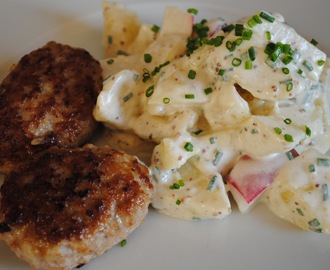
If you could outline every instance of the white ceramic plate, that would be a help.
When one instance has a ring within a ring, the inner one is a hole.
[[[145,221],[134,233],[129,236],[125,247],[116,246],[102,256],[95,259],[81,269],[88,270],[95,269],[128,270],[133,269],[158,270],[179,269],[177,270],[217,269],[236,270],[240,269],[269,270],[311,270],[325,270],[330,268],[330,236],[302,231],[274,216],[263,205],[255,207],[250,214],[240,214],[234,206],[232,214],[223,220],[193,221],[183,221],[164,216],[151,209]],[[96,0],[91,1],[85,0],[32,0],[28,1],[14,0],[1,0],[0,5],[0,80],[4,76],[11,64],[15,62],[24,54],[43,45],[50,40],[54,40],[85,48],[98,58],[102,57],[101,37],[102,27],[101,2]],[[276,0],[251,0],[220,0],[158,1],[154,0],[142,1],[123,1],[139,13],[142,19],[150,23],[160,24],[163,10],[166,5],[175,5],[183,8],[194,7],[199,10],[199,18],[222,17],[229,21],[262,9],[272,12],[282,13],[286,18],[288,23],[309,40],[313,37],[320,42],[319,47],[330,55],[330,38],[328,28],[330,24],[330,0]],[[19,261],[4,243],[0,241],[0,270],[26,270],[31,269],[24,263]]]

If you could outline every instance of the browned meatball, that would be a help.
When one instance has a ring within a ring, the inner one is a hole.
[[[87,51],[54,42],[49,42],[43,47],[24,56],[5,78],[0,86],[0,172],[7,173],[29,156],[54,145],[62,147],[75,147],[81,145],[87,141],[93,133],[97,125],[92,113],[97,97],[102,87],[102,70],[99,63]]]
[[[40,269],[53,269],[60,270],[71,269],[79,265],[87,263],[90,259],[103,253],[111,247],[127,237],[143,220],[147,213],[151,198],[153,187],[150,181],[148,168],[142,164],[134,157],[105,147],[101,148],[88,146],[71,150],[54,147],[48,149],[8,175],[1,188],[0,221],[0,239],[4,239],[18,257],[28,262],[32,267]]]

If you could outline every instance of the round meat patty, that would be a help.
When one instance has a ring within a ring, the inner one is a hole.
[[[85,144],[97,128],[97,124],[92,113],[98,95],[102,88],[102,69],[98,61],[93,58],[87,51],[54,42],[49,42],[43,47],[24,56],[5,78],[0,86],[0,173],[9,173],[15,166],[23,161],[29,156],[55,145],[61,147],[76,147]]]
[[[145,219],[153,190],[153,186],[150,181],[148,168],[139,162],[137,158],[115,150],[88,145],[82,148],[77,148],[72,150],[54,147],[50,148],[6,176],[1,188],[0,221],[0,239],[4,239],[18,257],[26,261],[33,267],[39,269],[67,270],[86,263],[96,256],[100,255],[127,237]]]

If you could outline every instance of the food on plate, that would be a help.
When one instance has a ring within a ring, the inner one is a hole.
[[[305,225],[301,226],[291,203],[285,203],[280,195],[286,188],[296,196],[300,193],[286,177],[292,172],[288,168],[305,159],[310,159],[317,155],[322,156],[330,149],[329,61],[325,53],[318,48],[316,40],[308,41],[287,24],[281,15],[262,11],[230,24],[221,19],[195,21],[198,10],[192,8],[185,11],[167,6],[161,26],[133,22],[139,29],[126,48],[135,47],[134,51],[115,53],[116,45],[110,58],[101,61],[105,81],[94,111],[95,118],[110,128],[157,144],[153,150],[150,166],[155,187],[152,205],[161,212],[171,216],[187,219],[222,218],[230,214],[232,206],[227,193],[232,193],[242,212],[247,212],[258,202],[265,202],[272,211],[304,229],[311,228],[305,226],[307,217],[318,217],[319,209],[328,209],[330,200],[315,199],[318,203],[317,207],[311,207],[312,201],[304,197],[298,203],[306,205]],[[330,168],[324,165],[322,173],[315,172],[315,177],[310,177],[307,170],[300,171],[306,181],[306,185],[324,185]],[[105,24],[104,34],[115,41],[122,36]],[[120,26],[129,18],[127,11],[115,14]],[[329,232],[330,221],[322,218],[322,232]],[[107,3],[105,9],[115,8],[117,4]],[[318,188],[313,196],[317,196],[322,191]],[[105,22],[111,14],[105,13]],[[106,51],[113,46],[109,42]],[[319,227],[312,231],[321,231]],[[286,215],[282,214],[286,208]]]
[[[87,51],[54,42],[49,42],[44,46],[24,56],[12,69],[0,86],[0,173],[8,173],[29,156],[41,151],[53,145],[61,147],[77,147],[87,142],[97,127],[97,123],[94,119],[92,113],[97,96],[102,88],[102,70],[99,62],[92,57]]]
[[[27,261],[33,268],[44,269],[68,270],[87,263],[93,258],[104,253],[112,246],[122,241],[143,221],[147,213],[151,198],[153,187],[149,177],[149,170],[137,158],[106,147],[97,147],[89,145],[82,148],[68,149],[52,147],[31,159],[25,164],[11,172],[6,177],[1,189],[0,220],[0,239],[4,240],[20,259]]]

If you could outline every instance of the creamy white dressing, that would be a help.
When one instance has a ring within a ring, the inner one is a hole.
[[[262,161],[276,154],[283,154],[294,148],[300,152],[313,147],[324,153],[330,148],[328,66],[318,64],[318,61],[326,61],[326,55],[299,35],[285,23],[283,17],[276,15],[274,23],[261,18],[262,23],[251,28],[247,22],[251,17],[241,21],[245,28],[252,31],[251,40],[245,40],[231,52],[226,46],[227,42],[233,42],[239,38],[233,31],[228,34],[221,31],[223,20],[213,20],[209,23],[211,39],[223,35],[223,40],[221,46],[203,45],[189,56],[185,55],[186,36],[171,32],[171,25],[166,26],[166,35],[161,32],[152,43],[147,35],[149,45],[137,55],[114,58],[111,64],[103,60],[105,82],[94,112],[95,118],[110,127],[133,133],[139,137],[156,143],[152,156],[150,165],[156,190],[152,202],[153,206],[161,212],[173,216],[186,219],[201,218],[223,218],[229,214],[231,208],[223,178],[235,165],[241,155],[245,154]],[[284,64],[281,57],[272,63],[264,50],[270,42],[288,44],[293,52],[293,59],[289,64]],[[248,51],[253,46],[255,54],[251,69],[246,69],[245,63],[250,57]],[[145,63],[143,57],[146,52],[152,56],[152,63]],[[235,58],[241,61],[240,65],[232,65]],[[275,193],[279,191],[275,185],[271,192]],[[289,74],[283,72],[282,68],[288,68]],[[144,39],[139,34],[139,44]],[[306,205],[312,202],[306,197]],[[271,41],[267,37],[266,33],[270,33]],[[190,72],[195,72],[195,76],[190,76]],[[182,185],[177,187],[179,180]]]

